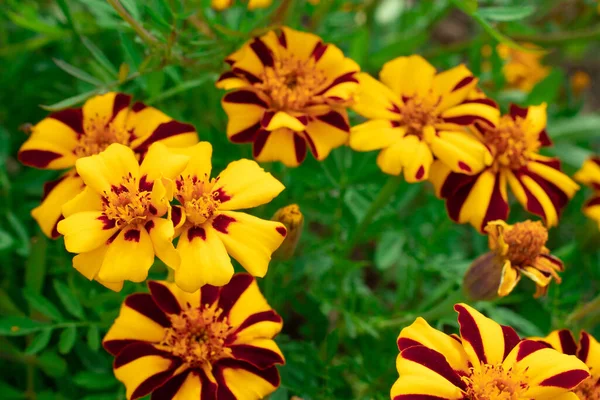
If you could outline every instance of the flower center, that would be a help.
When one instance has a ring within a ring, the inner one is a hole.
[[[574,393],[582,400],[600,400],[600,388],[599,384],[600,379],[594,379],[594,377],[590,377],[584,381],[578,386],[575,388]]]
[[[467,383],[467,393],[466,398],[470,400],[515,400],[520,399],[529,386],[524,381],[524,377],[514,373],[510,370],[506,370],[500,365],[492,365],[484,364],[478,372],[471,368],[470,376],[461,378]]]
[[[127,225],[145,222],[149,216],[156,216],[158,211],[151,203],[151,199],[152,185],[145,181],[145,177],[139,180],[130,174],[122,179],[122,183],[118,186],[112,186],[110,192],[104,192],[103,199],[103,212],[109,219],[115,221],[117,226],[120,227]]]
[[[287,55],[275,61],[274,66],[265,68],[261,77],[262,82],[254,85],[259,89],[265,92],[271,100],[274,107],[279,110],[291,110],[300,111],[308,104],[323,103],[324,99],[316,94],[321,87],[326,83],[326,77],[323,72],[316,68],[312,59],[306,60],[300,60],[291,55]]]
[[[400,109],[402,120],[401,124],[407,129],[407,134],[411,134],[421,136],[424,128],[427,126],[431,126],[440,121],[435,111],[440,99],[433,96],[420,97],[414,96],[404,100],[404,104]]]
[[[508,250],[506,257],[514,264],[520,265],[532,263],[543,251],[548,238],[548,234],[547,230],[540,221],[528,221],[521,222],[514,224],[512,228],[508,230],[504,233],[504,241],[508,246]]]
[[[226,318],[221,318],[222,309],[207,305],[203,308],[189,308],[176,315],[170,315],[172,326],[167,330],[160,346],[182,360],[191,367],[203,367],[210,371],[212,365],[217,361],[231,356],[231,350],[224,344],[227,338],[234,328],[229,325]]]
[[[510,116],[506,115],[501,118],[500,122],[496,128],[489,129],[485,134],[485,140],[487,145],[492,148],[495,153],[496,159],[500,165],[516,170],[526,164],[527,160],[527,153],[530,151],[537,151],[540,146],[538,139],[526,134],[525,120],[519,117],[514,121]]]
[[[175,197],[182,205],[186,214],[186,219],[195,225],[201,225],[213,216],[222,202],[217,198],[218,194],[210,192],[216,179],[209,180],[207,176],[204,180],[200,180],[195,176],[189,175],[185,177],[181,176],[176,180],[177,191]]]
[[[77,146],[74,151],[75,155],[78,157],[84,157],[97,154],[103,151],[109,146],[114,143],[119,143],[129,147],[130,141],[130,134],[126,131],[115,126],[112,122],[106,123],[100,122],[93,119],[84,128],[84,133],[80,138]]]

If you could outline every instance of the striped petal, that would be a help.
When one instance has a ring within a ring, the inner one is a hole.
[[[271,367],[276,364],[285,364],[284,357],[276,343],[270,339],[259,338],[242,344],[233,344],[229,346],[231,350],[233,358],[246,362],[262,370]]]
[[[433,157],[428,145],[423,141],[414,135],[404,137],[385,149],[381,150],[377,159],[377,164],[383,172],[392,175],[399,175],[404,169],[404,177],[407,182],[419,182],[427,179],[429,175],[429,170],[433,161]]]
[[[544,338],[535,338],[536,340],[540,340],[549,344],[553,348],[558,351],[564,354],[571,355],[576,355],[578,352],[578,345],[573,335],[570,330],[565,329],[554,331]]]
[[[148,286],[153,300],[163,313],[167,315],[178,314],[183,310],[187,309],[190,307],[199,307],[200,303],[201,295],[198,291],[191,293],[184,291],[174,283],[166,281],[149,281]]]
[[[461,64],[461,65],[440,73],[435,76],[433,80],[433,92],[440,97],[440,102],[436,109],[440,111],[446,110],[451,107],[455,106],[464,101],[472,90],[476,87],[478,81],[469,70],[466,66]]]
[[[584,362],[590,369],[590,371],[594,377],[600,380],[600,343],[592,336],[588,332],[582,331],[580,335],[579,346],[577,354],[578,358]]]
[[[110,92],[105,94],[92,97],[85,102],[82,108],[83,118],[83,127],[86,133],[92,133],[87,130],[95,131],[99,127],[105,127],[114,121],[122,122],[129,111],[128,108],[131,100],[131,96],[122,93]]]
[[[206,374],[202,369],[195,369],[193,370],[187,370],[179,374],[174,376],[162,385],[152,392],[151,400],[176,400],[199,399],[212,399],[216,398],[217,384],[209,379]]]
[[[498,124],[500,116],[500,112],[495,102],[489,99],[475,99],[465,101],[460,104],[447,109],[440,114],[441,117],[446,124],[452,124],[460,126],[466,126],[474,124],[476,122],[481,122],[489,126],[494,126]]]
[[[228,253],[235,259],[250,273],[255,276],[262,277],[266,274],[272,253],[279,247],[285,238],[286,234],[285,226],[279,222],[263,220],[245,213],[229,211],[218,214],[212,221],[212,225],[217,235],[224,245]]]
[[[233,317],[242,321],[236,329],[230,336],[227,341],[233,344],[243,344],[248,343],[257,338],[272,338],[281,331],[283,323],[282,318],[273,310],[265,310],[269,307],[265,305],[266,301],[263,301],[257,309],[263,311],[255,311],[243,306],[236,308]],[[245,296],[248,297],[252,296],[257,297],[256,293]]]
[[[307,152],[307,145],[305,137],[303,133],[298,133],[286,128],[269,132],[262,130],[257,134],[253,147],[253,155],[258,162],[266,162],[279,161],[289,167],[295,167],[301,164],[305,159]]]
[[[234,143],[248,143],[254,141],[256,134],[261,128],[261,121],[266,110],[269,106],[257,93],[251,90],[246,89],[244,90],[237,90],[229,93],[224,96],[222,102],[222,106],[228,117],[228,121],[226,133],[228,138]]]
[[[222,317],[227,317],[232,326],[242,327],[246,321],[254,315],[272,310],[258,287],[255,278],[248,274],[244,273],[238,273],[231,279],[230,283],[222,288],[220,293],[218,307],[223,310]],[[274,335],[278,332],[268,332],[264,331],[263,335],[255,337],[269,338],[271,333]],[[255,338],[248,335],[247,338],[251,339]],[[240,341],[236,343],[244,343]]]
[[[212,189],[214,194],[218,194],[218,197],[221,202],[218,210],[234,210],[252,208],[267,203],[277,196],[285,187],[269,173],[263,170],[256,162],[246,159],[242,159],[230,163],[225,170],[220,173],[215,184]]]
[[[314,50],[320,53],[316,64],[316,68],[320,69],[328,79],[324,86],[317,91],[317,95],[322,95],[331,102],[345,103],[352,100],[359,88],[359,82],[357,76],[360,68],[356,62],[348,58],[345,58],[341,50],[332,44],[322,44]],[[316,57],[313,51],[313,57]]]
[[[597,190],[600,190],[600,157],[592,157],[584,162],[581,169],[575,173],[574,178],[576,180]]]
[[[98,278],[103,281],[111,283],[121,282],[127,280],[135,282],[142,282],[147,278],[148,272],[154,261],[155,254],[151,238],[147,231],[143,227],[135,226],[128,226],[120,231],[119,233],[109,245],[101,268],[98,273]]]
[[[545,131],[547,123],[547,106],[545,102],[537,106],[530,106],[526,108],[522,108],[512,104],[509,110],[510,115],[514,119],[521,118],[525,122],[522,126],[526,135],[534,137],[538,137],[543,147],[551,144],[551,143]]]
[[[134,178],[139,178],[139,164],[132,150],[128,147],[116,143],[109,146],[106,150],[99,154],[78,159],[76,163],[77,172],[82,178],[86,185],[92,188],[99,193],[110,192],[112,185],[117,186],[121,184],[123,177],[128,176],[130,173]]]
[[[295,55],[299,59],[303,60],[308,59],[315,54],[315,49],[322,41],[318,36],[311,33],[294,30],[284,26],[281,29],[281,34],[279,38],[279,41],[284,48],[290,53]]]
[[[374,119],[358,125],[351,128],[351,132],[349,144],[352,149],[358,151],[368,151],[381,149],[389,147],[404,136],[406,131],[405,127],[399,127],[394,121],[379,119]]]
[[[329,113],[317,116],[309,122],[306,127],[305,136],[308,142],[309,147],[314,156],[318,160],[324,160],[332,150],[343,145],[348,141],[350,130],[347,115],[345,111],[330,111]]]
[[[486,146],[469,133],[457,131],[440,131],[430,137],[430,146],[432,151],[436,158],[448,165],[453,172],[472,175],[482,170],[492,162],[492,157]]]
[[[217,398],[232,399],[261,399],[267,396],[277,389],[280,383],[279,373],[275,367],[271,367],[261,370],[245,362],[230,359],[226,359],[221,361],[214,367],[213,372],[217,380],[218,384]]]
[[[400,115],[397,111],[402,102],[398,95],[389,88],[366,73],[358,73],[359,87],[356,101],[352,107],[354,111],[367,118],[372,119],[395,120],[400,120]]]
[[[408,57],[399,57],[384,64],[380,73],[380,79],[385,85],[391,89],[393,93],[400,97],[411,97],[416,95],[420,97],[425,97],[429,92],[433,84],[434,77],[436,72],[434,67],[419,55],[413,55]]]
[[[91,251],[104,244],[118,229],[115,225],[114,221],[109,220],[101,211],[87,211],[74,214],[60,221],[57,226],[58,232],[65,236],[65,246],[68,251],[74,253],[81,253]]]
[[[502,267],[502,271],[501,278],[497,293],[499,297],[504,297],[511,293],[514,289],[520,280],[521,276],[521,272],[516,268],[512,267],[510,260],[506,260]]]
[[[584,205],[583,209],[583,213],[589,218],[596,221],[600,229],[600,194],[589,199]]]

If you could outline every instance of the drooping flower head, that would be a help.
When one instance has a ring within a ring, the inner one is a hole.
[[[534,281],[536,285],[535,298],[545,295],[552,280],[561,283],[561,279],[558,273],[564,271],[564,266],[561,260],[551,255],[549,249],[545,247],[548,237],[548,230],[538,221],[533,222],[529,220],[510,225],[501,220],[488,222],[485,230],[488,234],[489,247],[491,251],[475,260],[465,275],[465,289],[474,300],[486,299],[477,295],[483,291],[497,291],[497,296],[504,297],[511,293],[523,274]],[[484,284],[488,286],[493,283],[483,279],[487,274],[495,278],[495,288],[483,288]]]
[[[473,174],[482,170],[491,160],[489,152],[483,144],[465,131],[465,127],[477,122],[492,126],[498,122],[499,112],[494,102],[485,98],[468,99],[469,95],[476,89],[477,80],[464,65],[437,74],[435,68],[420,56],[398,57],[385,64],[380,74],[381,83],[365,73],[359,74],[360,88],[357,101],[353,109],[370,120],[351,129],[350,145],[354,150],[363,151],[381,150],[376,163],[384,173],[398,176],[402,171],[407,182],[416,182],[428,179],[432,162],[437,159],[450,170],[458,173]]]
[[[305,158],[308,147],[318,161],[325,159],[331,150],[346,143],[350,129],[347,116],[346,107],[352,103],[354,94],[358,87],[356,75],[360,67],[353,61],[345,57],[335,45],[325,43],[316,35],[283,27],[279,33],[272,31],[263,36],[252,39],[226,60],[232,68],[219,77],[217,87],[234,90],[224,96],[222,104],[228,116],[227,135],[233,143],[253,143],[253,156],[259,161],[280,161],[288,166],[298,166]]]
[[[498,54],[505,62],[502,68],[502,72],[509,87],[519,89],[527,93],[531,91],[535,85],[548,76],[550,72],[550,68],[543,65],[541,61],[544,55],[537,46],[527,43],[523,46],[533,51],[525,51],[512,48],[500,43],[497,47]]]
[[[565,355],[541,343],[531,340],[521,340],[513,328],[498,324],[467,305],[456,304],[461,337],[446,334],[433,328],[423,319],[419,318],[410,326],[401,331],[397,342],[400,352],[396,364],[400,376],[391,389],[391,400],[433,399],[506,400],[527,399],[546,400],[555,399],[576,400],[575,396],[567,393],[590,376],[587,366],[574,356]]]
[[[526,210],[543,218],[548,228],[557,225],[561,211],[579,188],[575,182],[561,171],[560,160],[540,155],[539,148],[546,146],[551,146],[551,142],[546,132],[546,104],[524,108],[512,105],[509,114],[502,116],[498,125],[493,127],[475,122],[473,133],[490,148],[493,156],[493,163],[478,174],[468,175],[457,173],[441,162],[435,162],[432,168],[431,180],[438,196],[446,200],[446,208],[451,219],[459,223],[469,223],[482,232],[488,222],[497,219],[506,220],[509,213],[507,186]]]
[[[262,277],[266,274],[271,255],[282,243],[286,235],[285,226],[278,222],[264,220],[236,210],[252,208],[268,203],[284,189],[283,185],[269,173],[265,172],[255,161],[243,159],[233,162],[215,178],[211,179],[211,164],[212,146],[207,142],[202,142],[187,149],[176,150],[191,157],[187,168],[175,177],[175,187],[174,198],[180,203],[172,207],[171,218],[179,236],[177,248],[182,263],[175,267],[175,283],[184,290],[192,293],[205,284],[221,286],[229,282],[235,272],[229,255],[233,256],[251,275]]]
[[[269,305],[261,293],[253,277],[247,274],[238,274],[225,286],[220,288],[208,285],[193,293],[184,292],[172,283],[161,281],[148,281],[149,293],[138,293],[128,296],[121,307],[120,314],[103,340],[103,347],[115,357],[114,372],[117,379],[124,383],[128,400],[140,398],[151,393],[151,400],[183,399],[222,400],[228,399],[256,400],[267,396],[279,386],[280,380],[275,364],[284,364],[284,358],[276,343],[272,340],[282,329],[282,319]]]
[[[583,211],[586,216],[598,223],[600,229],[600,157],[592,157],[584,163],[582,167],[574,176],[576,180],[588,186],[594,190],[594,194],[584,205]]]
[[[143,282],[157,255],[166,265],[177,266],[180,260],[172,244],[174,229],[172,222],[167,218],[173,191],[173,179],[183,171],[189,160],[188,156],[172,153],[162,142],[151,145],[141,165],[130,147],[114,143],[98,154],[76,160],[77,171],[86,188],[63,206],[64,219],[57,224],[58,232],[64,235],[65,247],[69,252],[78,253],[73,259],[73,266],[88,279],[93,279],[116,291],[121,290],[124,281]]]
[[[576,356],[589,367],[591,376],[578,386],[574,391],[581,400],[600,400],[600,344],[595,338],[585,331],[581,331],[578,344],[570,330],[562,329],[553,332],[545,338],[531,338],[531,340],[537,340],[546,344],[550,347],[564,354]]]
[[[131,105],[131,96],[121,93],[112,92],[93,97],[85,102],[82,108],[72,108],[53,113],[32,127],[31,137],[24,143],[19,151],[18,158],[24,164],[35,168],[56,170],[69,169],[59,180],[46,183],[41,205],[32,210],[32,215],[47,236],[55,238],[59,236],[56,225],[61,216],[62,205],[82,191],[85,185],[74,168],[77,159],[100,153],[113,143],[119,143],[133,149],[138,156],[145,154],[152,143],[159,141],[169,146],[188,146],[198,142],[197,134],[193,126],[176,121],[154,108],[138,102]]]

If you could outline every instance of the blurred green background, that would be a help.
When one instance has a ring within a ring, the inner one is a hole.
[[[43,183],[59,174],[20,166],[15,153],[26,138],[27,124],[35,124],[50,111],[79,104],[92,95],[109,90],[121,90],[155,106],[175,118],[195,125],[201,139],[214,144],[214,171],[221,171],[230,161],[251,156],[250,146],[230,144],[225,135],[226,119],[214,81],[225,65],[221,60],[254,34],[282,25],[318,33],[326,42],[333,42],[374,76],[385,62],[400,55],[421,54],[440,70],[464,63],[481,79],[481,87],[506,110],[510,102],[526,105],[548,102],[548,131],[556,145],[546,153],[561,157],[565,171],[571,175],[591,153],[600,153],[600,6],[593,0],[541,1],[438,1],[384,0],[380,1],[294,0],[275,1],[266,9],[251,11],[239,0],[229,10],[214,12],[208,0],[120,0],[127,11],[154,39],[145,41],[104,0],[3,0],[0,11],[0,312],[0,391],[2,399],[124,399],[124,388],[112,375],[112,359],[99,344],[116,315],[125,295],[146,289],[144,285],[127,283],[122,293],[113,293],[77,274],[61,240],[47,240],[30,216],[30,210],[39,204]],[[380,209],[351,252],[347,241],[356,235],[357,225],[388,178],[375,165],[376,153],[355,153],[343,146],[320,163],[310,157],[296,170],[277,164],[264,166],[288,187],[274,202],[253,212],[268,219],[279,207],[297,202],[305,216],[305,228],[293,260],[273,262],[266,277],[259,282],[269,302],[284,318],[284,329],[278,340],[288,362],[281,370],[282,386],[270,399],[387,399],[395,378],[396,336],[419,315],[428,314],[431,325],[453,332],[458,325],[449,301],[459,298],[463,274],[473,259],[487,251],[487,239],[468,226],[458,226],[448,219],[443,202],[435,198],[430,184],[402,184],[389,203]],[[551,230],[548,247],[567,264],[562,285],[552,285],[547,297],[533,300],[534,284],[524,279],[509,298],[474,305],[500,323],[511,325],[522,335],[544,336],[554,328],[588,329],[600,339],[600,236],[597,225],[585,219],[579,210],[591,191],[585,187],[566,207],[559,226]],[[502,72],[506,62],[496,50],[498,44],[533,43],[548,51],[539,62],[548,67],[547,75],[528,92],[510,86]],[[517,205],[511,210],[510,223],[530,217]],[[11,336],[10,326],[15,317],[26,323],[18,336]],[[154,266],[150,278],[165,279],[164,266]]]

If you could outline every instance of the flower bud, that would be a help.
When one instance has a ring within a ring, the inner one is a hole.
[[[281,208],[276,212],[272,218],[273,221],[277,221],[283,223],[287,230],[287,235],[284,241],[279,248],[274,254],[275,257],[285,260],[290,259],[293,255],[299,240],[302,231],[304,218],[300,210],[299,206],[295,204],[292,204]]]
[[[489,252],[475,259],[466,272],[463,279],[463,288],[468,298],[474,301],[486,300],[487,301],[496,299],[498,296],[498,292],[502,275],[502,265],[494,253]]]

